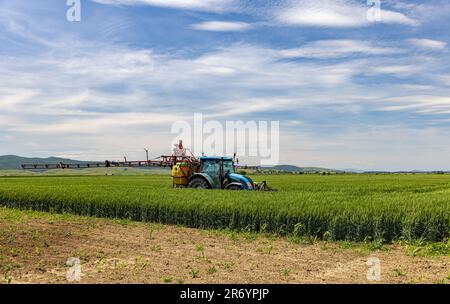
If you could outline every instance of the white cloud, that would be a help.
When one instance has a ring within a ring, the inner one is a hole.
[[[0,104],[14,115],[30,120],[43,114],[50,116],[47,121],[64,119],[64,115],[71,118],[119,111],[124,112],[147,111],[151,106],[155,113],[173,110],[188,112],[198,106],[203,108],[206,99],[209,106],[219,105],[211,110],[211,115],[233,114],[233,109],[240,109],[241,113],[249,114],[269,111],[274,104],[281,109],[298,106],[307,101],[322,103],[328,100],[337,103],[336,86],[342,93],[349,89],[349,95],[344,94],[340,99],[363,102],[368,97],[363,93],[358,94],[353,87],[353,79],[360,75],[388,74],[403,76],[418,72],[424,66],[407,64],[407,60],[395,64],[383,57],[379,58],[342,61],[338,63],[289,61],[283,60],[283,51],[259,46],[237,44],[189,58],[157,53],[150,50],[137,50],[109,45],[105,46],[82,46],[67,53],[65,47],[49,56],[24,59],[19,57],[14,60],[3,58],[0,67],[0,80],[3,90]],[[373,42],[350,41],[350,46],[344,46],[348,41],[333,41],[307,44],[300,55],[317,58],[331,55],[328,43],[334,45],[339,57],[355,51],[373,54],[396,53],[396,49],[373,47]],[[319,89],[321,99],[313,98],[309,93]],[[185,101],[189,95],[190,108],[180,107]],[[268,96],[264,98],[255,97],[263,89]],[[221,108],[223,103],[229,105],[230,111]],[[245,110],[233,103],[246,104]],[[19,66],[28,68],[24,72]]]
[[[68,73],[71,74],[95,76],[96,74],[101,80],[106,74],[109,81],[113,79],[124,79],[131,76],[141,75],[150,73],[154,70],[155,61],[157,60],[150,50],[130,50],[125,48],[113,47],[113,51],[101,49],[88,56],[86,55],[85,50],[77,54],[76,52],[70,56],[65,60],[59,60],[54,63],[58,65]]]
[[[378,46],[369,41],[349,40],[321,40],[306,44],[306,45],[300,48],[282,50],[279,55],[289,58],[301,57],[308,58],[337,58],[349,56],[357,54],[372,55],[381,55],[402,53],[402,50],[397,48]]]
[[[367,74],[388,74],[402,76],[407,76],[415,74],[419,72],[423,69],[423,67],[418,65],[380,65],[367,70]]]
[[[378,110],[383,111],[404,111],[415,112],[420,114],[435,115],[443,115],[450,114],[450,98],[446,96],[433,95],[410,95],[395,97],[383,98],[383,101],[387,103],[385,106],[379,108]]]
[[[443,41],[427,39],[409,39],[408,42],[412,45],[421,48],[438,50],[442,50],[446,49],[446,47],[447,43]]]
[[[371,7],[363,5],[360,1],[354,0],[292,0],[276,1],[254,5],[253,1],[227,0],[90,0],[99,3],[113,5],[146,5],[191,10],[218,12],[244,12],[248,14],[264,15],[267,17],[267,12],[275,12],[270,18],[281,24],[300,26],[343,27],[349,27],[368,26],[375,23],[370,19]],[[418,25],[417,21],[399,11],[394,11],[382,8],[379,23],[395,24]],[[228,27],[224,24],[199,24],[199,29],[208,30],[225,31]],[[234,29],[238,26],[229,24],[230,30],[243,30],[243,25],[238,29]]]
[[[401,24],[413,26],[418,25],[418,22],[402,13],[388,10],[384,9],[382,9],[380,18],[381,18],[379,22],[383,23],[392,24]]]
[[[1,109],[4,111],[9,109],[13,109],[17,106],[26,101],[38,95],[38,90],[25,89],[19,90],[21,89],[15,89],[0,87],[0,101]]]
[[[327,3],[327,4],[318,2],[314,3],[310,1],[302,1],[294,6],[283,9],[277,14],[278,21],[286,24],[304,26],[344,27],[352,27],[365,25],[368,21],[363,17],[352,13],[351,7],[334,3]]]
[[[235,4],[237,0],[92,0],[92,1],[103,4],[118,5],[144,5],[166,7],[170,8],[183,9],[195,10],[204,11],[223,11],[230,10]]]
[[[368,26],[375,23],[369,20],[368,15],[370,7],[363,5],[359,2],[351,0],[301,0],[297,1],[291,1],[289,5],[277,11],[275,17],[277,21],[283,24],[298,26],[340,27],[344,28],[349,27],[353,27]],[[382,8],[381,15],[381,19],[376,22],[385,23],[393,23],[411,25],[417,24],[417,22],[402,13],[388,10]]]
[[[134,50],[110,45],[102,47],[96,45],[82,47],[68,53],[65,48],[55,49],[52,55],[31,58],[15,57],[14,60],[1,56],[0,75],[0,103],[4,115],[13,115],[20,124],[10,124],[7,129],[25,132],[27,127],[42,124],[40,117],[45,117],[46,127],[38,128],[33,127],[34,130],[74,131],[88,129],[98,133],[107,121],[114,125],[113,120],[99,119],[104,115],[117,119],[117,126],[122,125],[124,121],[134,125],[143,119],[132,119],[133,114],[124,119],[114,112],[133,112],[137,110],[147,113],[149,106],[156,111],[147,114],[147,121],[155,120],[159,109],[162,113],[172,106],[177,109],[177,113],[188,112],[197,106],[204,107],[204,96],[209,96],[209,105],[220,104],[227,98],[233,99],[233,95],[240,95],[239,102],[251,99],[254,92],[262,87],[273,90],[287,90],[313,86],[328,87],[343,83],[352,76],[353,70],[347,66],[335,65],[320,65],[278,62],[277,50],[247,45],[237,45],[221,49],[191,58],[183,58],[173,57],[167,54],[155,54],[149,50]],[[253,107],[249,101],[245,114],[269,110],[258,103]],[[189,108],[179,107],[183,103],[185,92],[197,95],[197,99],[191,98]],[[98,120],[97,124],[87,123],[86,118]],[[217,112],[210,115],[222,113],[223,109],[217,108]],[[283,103],[277,99],[266,102]],[[77,129],[76,124],[77,120],[81,126]],[[27,67],[25,71],[20,67]]]
[[[192,25],[192,28],[197,30],[210,31],[221,32],[238,31],[242,31],[252,28],[251,24],[244,22],[238,22],[218,21],[206,21],[208,22],[203,22]]]
[[[450,5],[449,1],[445,0],[416,1],[397,0],[382,0],[382,5],[391,7],[395,9],[403,12],[407,12],[407,15],[413,17],[413,19],[418,21],[421,25],[436,24],[446,24],[450,13]]]
[[[431,85],[410,84],[401,84],[397,86],[402,90],[411,91],[428,91],[435,90],[436,88],[435,86]]]
[[[29,133],[48,134],[52,135],[59,134],[73,135],[74,134],[92,134],[93,130],[97,132],[109,132],[120,133],[126,128],[132,129],[137,126],[151,126],[165,124],[170,124],[178,120],[185,120],[191,117],[180,115],[176,113],[172,114],[155,112],[129,112],[125,113],[110,113],[107,115],[102,114],[82,116],[78,117],[75,119],[67,119],[61,122],[56,122],[44,124],[36,123],[21,124],[8,129],[11,131],[23,131]]]

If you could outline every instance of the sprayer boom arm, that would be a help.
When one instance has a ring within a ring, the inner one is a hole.
[[[114,161],[97,162],[72,163],[68,164],[64,163],[54,164],[25,164],[21,165],[22,169],[29,170],[39,170],[62,169],[82,169],[91,168],[128,167],[170,167],[176,163],[183,162],[196,162],[198,161],[195,157],[179,156],[160,156],[159,160],[137,161],[128,161],[124,162]]]

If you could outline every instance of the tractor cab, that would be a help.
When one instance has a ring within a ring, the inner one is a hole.
[[[232,158],[220,157],[200,157],[200,172],[208,175],[213,181],[213,188],[222,188],[222,184],[229,174],[235,173],[234,164]]]

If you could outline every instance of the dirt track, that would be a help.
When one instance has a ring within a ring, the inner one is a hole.
[[[365,264],[369,257],[378,257],[381,261],[381,283],[449,283],[450,262],[448,256],[428,257],[414,257],[403,247],[391,245],[382,250],[370,251],[361,246],[344,249],[342,243],[322,242],[311,244],[297,244],[281,238],[199,230],[179,227],[67,216],[25,213],[0,207],[0,281],[15,283],[67,283],[66,275],[69,269],[65,262],[72,256],[81,259],[81,283],[368,283],[366,275],[369,267]]]

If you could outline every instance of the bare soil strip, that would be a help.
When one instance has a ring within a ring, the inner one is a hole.
[[[357,245],[345,250],[342,243],[328,242],[315,242],[311,244],[296,244],[285,238],[258,236],[250,234],[202,230],[163,225],[119,221],[20,211],[0,207],[0,283],[68,283],[66,276],[69,269],[66,263],[71,256],[81,259],[81,283],[378,283],[366,280],[369,267],[365,264],[370,256],[381,259],[381,283],[449,283],[450,261],[448,256],[436,256],[432,257],[414,256],[403,246],[389,245],[380,250],[371,251]]]

